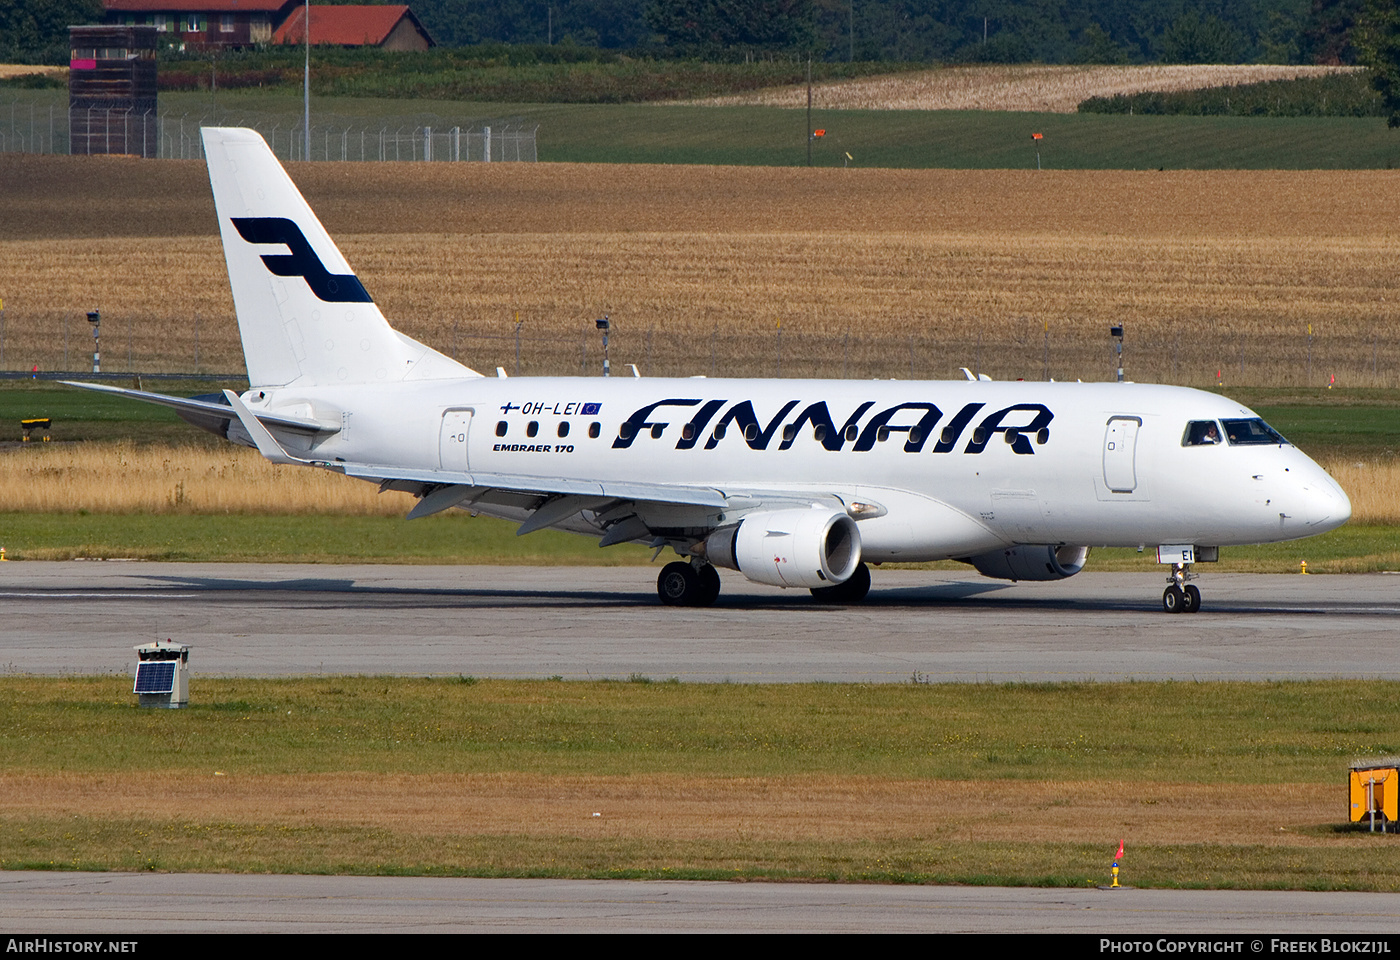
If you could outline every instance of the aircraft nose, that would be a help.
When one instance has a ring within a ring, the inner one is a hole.
[[[1315,474],[1304,481],[1302,487],[1307,523],[1321,532],[1341,526],[1351,517],[1352,507],[1348,496],[1326,472],[1318,468]]]

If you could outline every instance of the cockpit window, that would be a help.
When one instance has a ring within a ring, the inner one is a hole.
[[[1222,442],[1220,430],[1216,422],[1211,420],[1189,422],[1183,437],[1182,446],[1216,445]]]
[[[1280,434],[1261,419],[1250,419],[1222,420],[1228,441],[1232,445],[1285,445],[1289,442]]]

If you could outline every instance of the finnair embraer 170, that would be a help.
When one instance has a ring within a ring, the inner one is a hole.
[[[869,563],[960,559],[993,579],[1057,580],[1081,571],[1091,545],[1156,547],[1158,562],[1172,565],[1162,603],[1167,612],[1195,612],[1201,603],[1191,564],[1217,559],[1220,546],[1291,540],[1335,529],[1351,516],[1349,498],[1323,470],[1251,411],[1223,397],[1188,388],[1118,383],[950,382],[611,378],[489,378],[392,329],[263,139],[251,130],[206,128],[202,135],[251,389],[189,400],[92,384],[84,386],[174,407],[183,418],[280,463],[319,467],[417,496],[410,519],[457,507],[521,522],[520,534],[551,527],[597,536],[601,547],[630,541],[671,548],[682,558],[661,570],[657,592],[667,605],[708,605],[720,595],[719,566],[773,586],[808,588],[817,599],[845,603],[862,600],[870,587]]]

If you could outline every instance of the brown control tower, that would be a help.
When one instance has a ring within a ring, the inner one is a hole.
[[[93,25],[70,27],[69,117],[72,154],[111,154],[156,157],[158,144],[156,39],[157,27],[149,25]]]

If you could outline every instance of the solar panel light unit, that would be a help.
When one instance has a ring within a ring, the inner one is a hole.
[[[133,647],[138,656],[133,692],[138,696],[140,707],[167,708],[181,708],[188,704],[188,664],[189,646],[175,643],[168,639]]]

